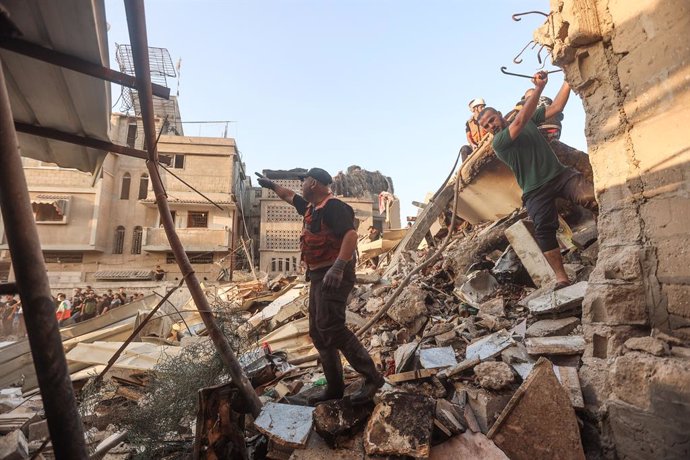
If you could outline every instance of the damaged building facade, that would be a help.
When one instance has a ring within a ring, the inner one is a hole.
[[[591,424],[585,430],[585,439],[597,444],[603,453],[624,458],[681,458],[687,454],[690,425],[690,363],[687,356],[666,356],[663,345],[650,353],[624,351],[626,341],[636,338],[656,344],[652,334],[680,344],[690,340],[690,278],[687,236],[690,225],[690,201],[687,194],[690,175],[690,138],[686,133],[690,117],[690,51],[684,38],[690,34],[690,5],[684,0],[630,2],[619,0],[553,1],[551,18],[535,34],[536,40],[553,47],[554,62],[564,68],[567,80],[582,99],[586,113],[586,133],[600,213],[598,222],[599,254],[583,306],[583,327],[587,343],[580,375]]]

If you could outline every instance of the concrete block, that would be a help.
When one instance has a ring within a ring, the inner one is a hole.
[[[551,362],[543,358],[538,361],[530,375],[513,396],[491,429],[487,436],[513,460],[530,460],[538,458],[552,458],[585,460],[577,420],[568,395],[559,382],[554,373]],[[526,440],[538,440],[538,442],[530,442]]]
[[[543,320],[533,323],[526,331],[526,337],[540,337],[566,335],[573,331],[580,323],[579,318],[573,317],[567,317],[562,319],[550,320]]]
[[[589,357],[584,357],[578,373],[585,406],[595,412],[598,412],[611,393],[611,386],[609,380],[609,365],[607,360]]]
[[[629,350],[645,352],[657,356],[663,356],[669,354],[669,346],[663,341],[653,337],[635,337],[627,340],[624,345]]]
[[[0,437],[0,457],[4,460],[20,460],[29,458],[28,443],[22,431],[20,430],[16,430]]]
[[[332,447],[337,447],[357,433],[365,424],[374,407],[373,402],[357,405],[352,405],[349,398],[334,400],[317,405],[313,413],[314,427],[315,431]]]
[[[505,234],[510,243],[528,272],[536,286],[541,286],[555,280],[555,273],[548,263],[533,237],[530,228],[530,224],[523,220],[520,220],[507,229],[506,228]]]
[[[364,445],[367,455],[385,455],[408,456],[419,458],[426,458],[430,455],[431,439],[435,405],[432,399],[424,396],[398,393],[384,396],[376,406],[367,425],[364,436]]]
[[[496,392],[480,388],[467,387],[460,384],[456,384],[456,391],[463,391],[466,393],[467,403],[471,409],[482,433],[486,434],[489,430],[511,398],[512,394],[510,391]]]
[[[662,294],[667,298],[667,309],[668,313],[687,318],[690,318],[690,285],[663,284],[662,289]]]
[[[590,286],[582,303],[582,312],[583,323],[603,323],[609,325],[636,325],[643,326],[648,324],[649,320],[647,309],[646,293],[641,282],[634,283],[606,282],[601,282],[590,280]]]
[[[536,315],[552,315],[570,311],[577,311],[581,307],[583,299],[587,290],[588,284],[586,280],[543,295],[528,301],[527,306],[531,314]]]
[[[535,337],[526,339],[525,343],[528,353],[532,355],[565,355],[582,354],[585,349],[585,340],[583,336],[557,336],[555,337]]]

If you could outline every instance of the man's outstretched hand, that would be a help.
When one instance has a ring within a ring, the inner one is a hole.
[[[270,179],[263,177],[261,177],[256,180],[261,187],[266,188],[271,190],[275,190],[276,184],[272,181]]]
[[[340,287],[343,277],[344,273],[344,269],[347,263],[347,261],[340,259],[336,259],[335,263],[331,266],[325,275],[322,282],[322,290],[328,291],[329,290],[334,290]]]

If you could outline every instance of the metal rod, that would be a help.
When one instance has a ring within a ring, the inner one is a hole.
[[[22,303],[24,316],[35,369],[55,455],[59,459],[88,459],[81,420],[79,415],[66,361],[43,256],[30,203],[28,188],[17,145],[17,139],[3,70],[0,65],[0,164],[0,206],[17,285]]]
[[[227,339],[216,322],[213,314],[209,312],[210,306],[182,244],[176,232],[162,183],[156,172],[158,157],[155,142],[155,128],[149,64],[145,14],[143,0],[124,0],[137,80],[137,89],[139,93],[145,137],[149,155],[147,163],[158,208],[162,223],[181,273],[185,277],[188,289],[211,338],[234,383],[238,388],[255,418],[260,414],[262,404],[243,371]]]
[[[17,38],[5,37],[0,36],[0,47],[13,52],[80,73],[122,85],[131,88],[136,88],[136,81],[135,77],[82,59]],[[154,95],[161,98],[169,99],[170,93],[170,88],[156,84],[152,84]]]
[[[530,44],[535,43],[533,40],[530,40],[520,52],[514,57],[513,61],[515,64],[519,64],[524,60],[520,58],[520,57],[530,45]]]
[[[180,318],[180,320],[184,323],[187,330],[190,334],[191,335],[193,335],[191,329],[184,318],[180,311],[173,303],[166,299],[164,300],[174,309],[176,313]],[[163,296],[157,292],[154,291],[154,294],[159,296],[159,297],[163,298]],[[172,316],[175,314],[166,314],[166,316]],[[191,311],[198,311],[196,310],[188,310]],[[181,285],[181,283],[178,287],[178,289]]]
[[[513,14],[511,18],[515,21],[521,21],[521,16],[532,14],[539,14],[544,16],[548,18],[549,14],[539,11],[528,11],[526,12]]]
[[[501,68],[501,72],[504,74],[514,76],[531,79],[535,76],[533,75],[520,74],[509,72],[507,71],[507,67],[503,66]],[[558,70],[548,71],[541,71],[548,74],[560,72],[563,70],[561,69],[556,69]]]
[[[0,283],[0,295],[14,295],[18,293],[19,292],[16,283],[10,282],[12,283]]]
[[[80,136],[64,132],[56,129],[32,125],[15,121],[14,123],[16,131],[32,135],[92,148],[120,154],[136,158],[147,159],[147,153],[144,151],[88,137]]]

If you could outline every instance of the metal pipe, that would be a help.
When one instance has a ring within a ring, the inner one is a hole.
[[[20,156],[17,147],[17,139],[3,70],[0,65],[0,164],[0,204],[17,285],[22,303],[24,316],[35,369],[55,455],[59,459],[88,459],[81,420],[79,415],[66,361],[45,265],[30,202],[28,189]]]
[[[504,74],[514,76],[531,79],[535,76],[533,75],[520,74],[509,72],[507,71],[507,67],[506,66],[502,66],[500,71]],[[558,70],[548,71],[541,71],[548,74],[560,72],[563,70],[561,69],[556,69]]]
[[[521,21],[521,16],[532,14],[539,14],[544,16],[548,18],[549,14],[539,11],[528,11],[526,12],[513,14],[511,18],[515,21]]]
[[[162,183],[157,173],[158,156],[154,140],[156,137],[149,65],[145,12],[143,0],[124,0],[137,82],[137,88],[140,99],[145,138],[149,156],[147,164],[161,220],[175,258],[200,315],[213,342],[233,381],[248,404],[253,415],[257,417],[261,410],[262,404],[243,371],[227,339],[216,322],[209,304],[182,244],[176,232]]]
[[[135,77],[61,52],[56,50],[45,48],[41,46],[18,38],[4,37],[0,36],[0,47],[13,52],[80,73],[101,79],[127,87],[134,88],[136,83]],[[170,93],[170,88],[161,85],[153,84],[153,94],[164,99],[169,99]]]

